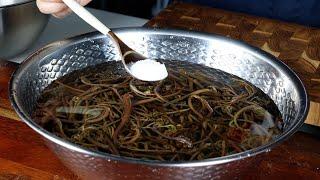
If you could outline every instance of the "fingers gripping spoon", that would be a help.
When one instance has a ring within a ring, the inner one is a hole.
[[[168,75],[165,65],[153,60],[147,58],[129,47],[122,41],[107,27],[93,15],[82,6],[74,0],[62,0],[72,11],[89,24],[104,35],[108,35],[116,41],[119,48],[122,54],[121,62],[124,66],[126,71],[131,75],[137,79],[145,81],[157,81],[165,79]]]

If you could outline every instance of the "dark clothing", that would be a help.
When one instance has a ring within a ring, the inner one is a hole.
[[[187,2],[234,11],[242,12],[248,14],[282,20],[284,21],[293,22],[305,25],[312,26],[320,27],[320,0],[178,0],[181,1]],[[175,0],[94,0],[89,4],[96,8],[102,9],[145,18],[151,18],[163,9],[170,2]]]
[[[185,0],[183,1],[188,2],[214,7],[228,10],[241,12],[254,15],[267,17],[269,18],[282,20],[290,22],[293,22],[310,26],[320,27],[320,0]]]

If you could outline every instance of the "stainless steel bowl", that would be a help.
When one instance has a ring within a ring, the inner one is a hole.
[[[0,3],[0,59],[9,59],[17,55],[27,49],[39,36],[48,22],[48,15],[42,14],[37,8],[35,0],[1,0]]]
[[[37,99],[44,88],[54,80],[75,70],[119,59],[119,53],[114,46],[113,42],[105,36],[95,33],[85,35],[51,44],[40,50],[26,60],[14,74],[10,84],[10,96],[13,106],[23,121],[42,136],[49,147],[60,158],[63,163],[81,177],[85,179],[143,179],[209,179],[229,177],[235,177],[244,172],[248,168],[257,165],[265,153],[290,136],[304,123],[309,107],[309,103],[306,91],[301,81],[292,70],[280,61],[260,50],[240,42],[223,37],[186,31],[145,29],[141,28],[129,28],[115,30],[118,36],[132,48],[150,58],[171,59],[191,62],[222,70],[240,77],[249,81],[261,89],[273,99],[281,112],[285,121],[284,132],[275,140],[263,146],[244,152],[228,156],[205,160],[180,163],[157,162],[120,157],[104,153],[88,150],[54,136],[35,123],[31,117]]]

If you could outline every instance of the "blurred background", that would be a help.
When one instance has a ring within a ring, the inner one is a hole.
[[[106,10],[110,12],[114,12],[127,15],[132,16],[148,19],[152,18],[154,16],[171,2],[171,0],[94,0],[87,6],[94,8],[104,10]]]
[[[127,15],[132,16],[148,19],[152,18],[154,16],[169,4],[175,1],[181,1],[186,2],[233,11],[242,12],[248,14],[286,21],[305,25],[310,26],[320,27],[320,0],[93,0],[88,6],[98,9],[106,10],[110,12],[114,12]]]

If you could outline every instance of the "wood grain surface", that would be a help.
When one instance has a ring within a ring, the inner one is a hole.
[[[22,122],[16,121],[0,116],[0,180],[1,180],[1,176],[13,175],[30,177],[34,178],[47,177],[61,178],[76,179],[76,176],[67,169],[59,160],[54,153],[49,150],[42,140],[39,135]],[[51,178],[42,178],[45,179],[53,179]]]
[[[185,29],[202,32],[218,34],[242,41],[259,48],[275,56],[281,60],[294,70],[302,80],[306,87],[311,100],[311,111],[305,123],[320,126],[320,38],[320,29],[310,28],[305,26],[252,16],[240,13],[231,12],[223,10],[183,3],[176,2],[161,12],[145,25],[160,28],[168,28]]]
[[[314,38],[314,32],[318,32],[317,30],[295,25],[230,12],[187,4],[175,3],[162,12],[148,23],[147,26],[168,27],[190,29],[212,33],[216,33],[243,40],[251,44],[271,52],[277,56],[293,68],[305,82],[312,99],[311,107],[308,122],[320,125],[319,108],[320,110],[319,83],[319,69],[318,48],[314,44],[318,42],[318,38]],[[8,82],[11,74],[17,66],[16,64],[0,61],[0,180],[15,179],[45,179],[78,179],[76,175],[69,171],[60,161],[53,152],[48,149],[39,135],[22,122],[19,119],[13,110],[8,99]],[[260,164],[255,168],[251,169],[239,179],[320,179],[320,140],[312,136],[299,131],[290,138],[267,154]],[[278,41],[278,36],[285,39],[287,41]],[[295,43],[300,45],[294,45],[297,49],[291,48]]]
[[[56,175],[51,174],[44,171],[39,170],[25,166],[15,162],[0,158],[0,180],[10,180],[8,179],[16,180],[27,180],[31,179],[35,180],[54,179],[63,179],[63,177]]]

